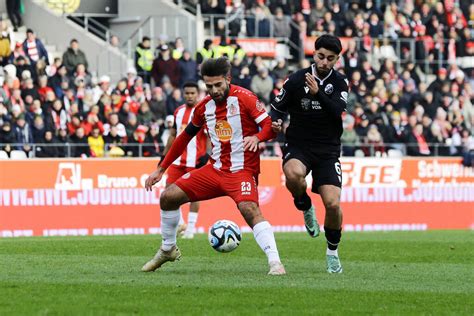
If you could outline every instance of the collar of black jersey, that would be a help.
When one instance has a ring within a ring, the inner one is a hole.
[[[318,80],[320,85],[323,85],[325,80],[330,77],[333,72],[333,67],[330,71],[326,77],[322,79],[320,79],[317,75],[315,67],[315,63],[311,64],[311,71],[313,76]]]

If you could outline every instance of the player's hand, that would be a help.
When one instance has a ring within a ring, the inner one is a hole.
[[[146,180],[145,183],[145,187],[146,191],[152,191],[152,186],[155,184],[160,181],[165,171],[166,170],[161,167],[157,167],[159,168],[156,170],[151,174],[149,176]]]
[[[254,152],[256,152],[258,149],[258,145],[260,141],[257,136],[248,136],[244,138],[244,151],[248,150]]]
[[[306,73],[305,76],[305,81],[306,85],[309,89],[311,94],[315,95],[318,93],[319,89],[318,82],[317,84],[316,80],[312,74],[308,73]]]
[[[272,130],[276,133],[278,133],[282,131],[283,127],[282,128],[283,121],[280,119],[276,120],[278,121],[273,121],[272,124]]]

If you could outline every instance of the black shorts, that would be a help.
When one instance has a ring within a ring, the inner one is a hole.
[[[341,188],[342,176],[341,165],[339,159],[330,155],[326,155],[312,152],[299,146],[288,144],[283,147],[283,165],[291,159],[296,159],[302,162],[307,167],[307,175],[311,170],[313,179],[312,188],[312,192],[319,194],[318,188],[323,185],[333,185]]]

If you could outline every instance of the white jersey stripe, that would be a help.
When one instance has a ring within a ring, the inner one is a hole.
[[[211,157],[215,162],[213,167],[220,170],[222,166],[222,161],[220,160],[221,150],[221,144],[215,130],[216,126],[216,105],[214,100],[211,100],[205,104],[205,117],[210,139],[213,145]]]
[[[191,139],[192,140],[188,143],[187,148],[186,166],[191,167],[196,167],[197,145],[197,138],[196,136]],[[190,117],[190,118],[188,125],[192,120],[193,112],[191,112]]]
[[[184,107],[180,109],[179,109],[177,113],[176,114],[176,120],[175,118],[177,133],[181,130],[182,123],[185,112],[185,108]],[[174,165],[178,165],[178,167],[181,163],[181,154],[173,163]],[[176,136],[178,136],[177,134]]]
[[[265,112],[263,113],[255,119],[255,122],[258,124],[262,121],[267,117],[268,117],[268,114]]]
[[[237,97],[233,96],[229,96],[227,99],[227,120],[230,125],[232,129],[232,137],[230,141],[231,145],[231,156],[230,158],[231,162],[230,171],[232,172],[243,169],[244,165],[243,135],[241,119],[240,107],[239,102]]]

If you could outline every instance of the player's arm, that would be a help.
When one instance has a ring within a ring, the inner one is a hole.
[[[156,170],[148,177],[145,183],[145,187],[147,191],[151,191],[154,184],[160,181],[163,175],[166,170],[171,164],[174,161],[181,155],[186,148],[189,142],[199,131],[201,127],[190,123],[182,133],[175,139],[168,152],[164,159],[160,160]]]
[[[272,122],[272,127],[273,131],[279,133],[282,129],[282,124],[287,115],[288,110],[288,106],[290,102],[290,95],[289,91],[291,91],[291,82],[289,77],[285,82],[279,93],[270,104],[271,106],[270,115]]]
[[[161,160],[163,160],[166,155],[171,147],[173,143],[176,138],[177,132],[177,130],[176,121],[174,125],[171,129],[170,127],[169,135],[166,146],[164,148]]]
[[[248,102],[250,103],[247,107],[250,115],[253,119],[255,123],[259,126],[260,130],[257,134],[250,136],[244,137],[244,151],[249,150],[254,152],[258,150],[258,146],[259,142],[263,142],[276,137],[276,132],[273,131],[271,119],[265,109],[265,105],[255,97]]]

